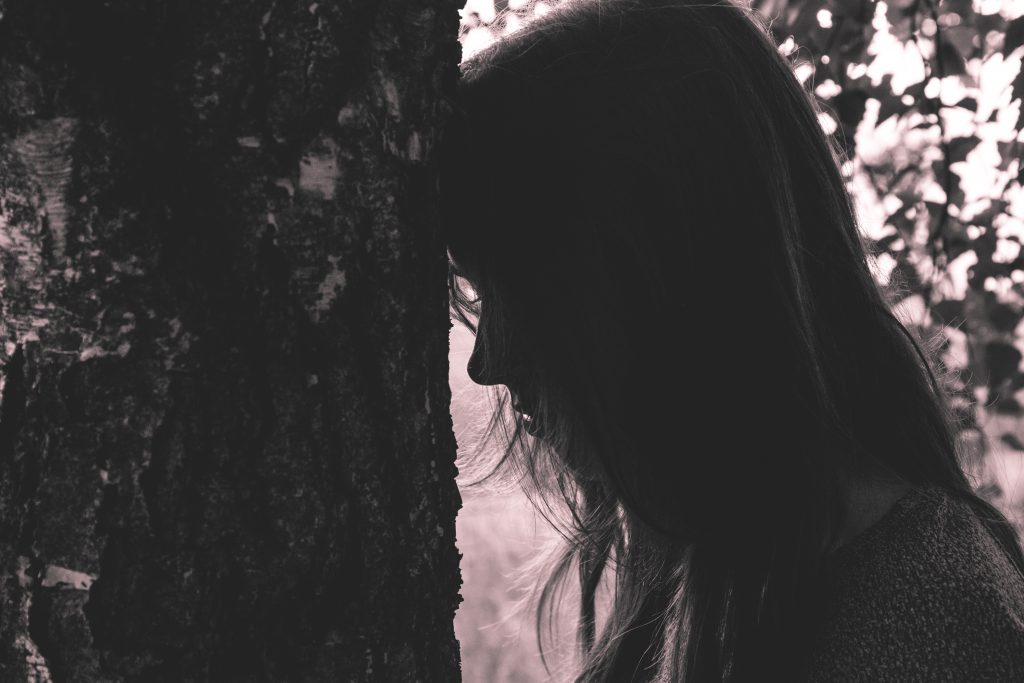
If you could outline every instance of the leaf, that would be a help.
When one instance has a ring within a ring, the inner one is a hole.
[[[986,227],[990,227],[996,217],[1004,213],[1009,205],[1008,201],[1000,198],[991,201],[988,207],[976,214],[969,222],[971,224]]]
[[[909,218],[907,214],[909,207],[907,201],[904,201],[902,206],[894,213],[887,217],[886,224],[891,225],[896,229],[901,237],[912,237],[916,226],[913,219]]]
[[[1005,397],[997,395],[992,409],[996,414],[1011,415],[1020,415],[1022,412],[1020,403],[1013,397]]]
[[[1004,55],[1008,55],[1017,48],[1024,44],[1024,15],[1014,19],[1008,23],[1004,36],[1004,42],[1002,50]]]
[[[968,240],[967,229],[964,223],[957,217],[947,214],[941,238],[946,242],[954,242],[958,240]]]
[[[912,24],[911,18],[895,8],[895,6],[891,5],[887,11],[887,17],[890,24],[889,32],[901,43],[906,43],[913,37]]]
[[[903,240],[905,241],[903,235],[899,234],[899,231],[885,236],[875,241],[874,246],[879,249],[891,252],[893,251],[892,246],[897,240]],[[905,246],[903,250],[907,249]]]
[[[999,302],[997,302],[989,308],[988,316],[992,325],[1000,332],[1012,332],[1020,321],[1021,317],[1020,311],[1009,305]]]
[[[815,3],[805,2],[798,5],[791,4],[786,9],[784,22],[785,32],[792,34],[798,45],[806,45],[806,37],[813,34],[822,32],[817,20],[817,13],[819,6]]]
[[[907,86],[902,94],[905,95],[910,95],[916,102],[924,98],[925,83],[923,80],[914,83]]]
[[[998,341],[993,341],[985,345],[985,357],[988,367],[989,380],[987,384],[991,387],[997,386],[1014,375],[1017,371],[1022,356],[1019,350],[1011,344]]]
[[[866,4],[860,0],[832,0],[829,4],[834,14],[842,16],[853,17],[861,17],[864,13]],[[870,20],[870,14],[867,19]]]
[[[1000,440],[1005,444],[1011,448],[1018,451],[1024,451],[1024,444],[1013,434],[1008,432],[1000,436]]]
[[[1016,130],[1021,130],[1024,126],[1024,67],[1022,67],[1011,84],[1011,100],[1022,100],[1019,117],[1016,126]],[[1021,168],[1024,169],[1024,164]]]
[[[1006,171],[1019,155],[1014,154],[1020,142],[1017,140],[995,140],[995,146],[996,150],[999,154],[999,162],[997,166],[1000,171]]]
[[[947,222],[949,217],[947,213],[947,209],[945,204],[940,202],[923,201],[928,213],[928,234],[933,237],[938,235],[940,224]]]
[[[1024,68],[1021,68],[1011,84],[1011,100],[1015,100],[1024,98]]]
[[[846,126],[855,130],[863,118],[866,107],[868,95],[865,91],[859,89],[845,88],[830,101],[836,111],[840,121]]]
[[[888,7],[887,11],[895,13],[897,17],[900,14],[908,14],[912,12],[916,4],[916,0],[892,0],[892,2],[888,3]],[[890,23],[893,22],[891,16],[889,19]]]
[[[965,237],[955,235],[944,239],[945,245],[945,250],[949,262],[951,262],[964,253],[971,250],[972,246],[970,241]]]
[[[966,97],[959,102],[954,106],[977,112],[978,102],[976,98],[970,97]]]
[[[949,299],[937,303],[931,306],[930,310],[933,316],[937,317],[939,322],[944,326],[949,326],[964,320],[964,299]]]
[[[883,97],[881,100],[876,126],[880,124],[895,114],[901,114],[909,108],[901,101],[901,97],[889,94]]]
[[[945,76],[958,75],[962,75],[966,73],[966,62],[964,56],[951,41],[944,37],[939,40],[940,47],[938,56],[941,66],[941,73]]]
[[[850,63],[863,62],[868,41],[867,33],[870,26],[850,19],[834,29],[835,41],[839,48],[839,53]]]
[[[968,154],[972,150],[980,143],[980,139],[976,136],[962,136],[951,139],[947,144],[948,155],[945,163],[950,164],[965,161]]]
[[[958,25],[956,26],[946,27],[941,29],[941,35],[944,43],[953,45],[962,59],[967,60],[973,57],[981,49],[975,46],[975,40],[979,40],[977,27],[969,25]]]
[[[961,20],[966,19],[972,19],[975,15],[972,0],[943,0],[941,8],[945,11],[942,18],[951,14],[956,14],[960,16]]]

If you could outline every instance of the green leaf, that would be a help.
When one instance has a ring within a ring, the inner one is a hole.
[[[1011,100],[1022,100],[1019,117],[1016,126],[1016,130],[1021,130],[1024,126],[1024,67],[1022,67],[1011,84]]]
[[[895,232],[895,233],[887,235],[874,242],[874,246],[879,249],[890,252],[893,252],[892,245],[898,240],[903,240],[905,244],[905,239],[903,235],[899,234],[899,232]]]
[[[1020,143],[1015,140],[1011,140],[1007,141],[997,140],[996,143],[998,153],[1001,158],[1005,159],[1009,157],[1014,147]],[[1005,166],[1003,166],[1004,170]]]
[[[988,367],[989,380],[988,385],[994,388],[1009,379],[1016,373],[1022,356],[1019,350],[1011,344],[994,340],[985,345],[985,357]]]
[[[949,44],[955,47],[962,60],[966,60],[971,58],[980,51],[980,47],[975,46],[975,40],[978,40],[980,46],[980,38],[978,38],[978,30],[975,26],[967,25],[959,25],[939,29],[944,43]]]
[[[1005,397],[997,394],[994,405],[991,409],[998,414],[1019,416],[1022,412],[1020,403],[1013,397]]]
[[[1000,440],[1005,444],[1011,448],[1018,451],[1024,451],[1024,445],[1013,433],[1005,433],[1000,436]]]
[[[968,221],[970,224],[985,227],[990,227],[996,217],[1004,213],[1009,205],[1009,201],[1002,199],[996,199],[991,201],[988,207],[981,211]]]
[[[822,29],[818,23],[816,15],[820,5],[811,1],[798,4],[792,2],[781,17],[784,21],[775,23],[780,24],[783,30],[778,33],[784,40],[786,36],[781,34],[791,34],[798,45],[806,45],[808,36],[817,33],[822,33]]]
[[[971,97],[966,97],[954,105],[956,106],[976,112],[978,107],[978,102],[975,98]]]
[[[907,43],[913,36],[911,18],[893,5],[889,5],[887,12],[887,17],[890,24],[889,32],[901,43]]]
[[[1024,44],[1024,15],[1012,20],[1008,24],[1004,36],[1004,42],[1002,51],[1004,55],[1008,55],[1014,50]]]
[[[962,236],[953,236],[944,238],[944,249],[950,262],[954,260],[964,253],[971,250],[972,246],[969,240]]]
[[[1011,100],[1015,100],[1024,98],[1024,68],[1021,68],[1011,84]]]
[[[901,97],[889,94],[880,100],[880,106],[876,126],[882,123],[893,115],[901,114],[908,110],[908,106],[901,101]]]
[[[827,4],[834,14],[842,16],[853,17],[859,17],[864,13],[865,7],[865,3],[860,0],[831,0]]]
[[[930,307],[930,311],[944,327],[957,324],[964,320],[964,299],[951,299],[938,302]]]
[[[941,65],[941,74],[945,76],[958,75],[962,75],[966,73],[966,64],[965,57],[949,39],[944,37],[939,40],[939,57]]]
[[[871,26],[852,20],[847,20],[842,26],[835,29],[836,43],[839,47],[839,52],[849,63],[865,62],[865,54],[868,43],[867,33]]]
[[[832,99],[831,104],[835,109],[840,121],[846,126],[855,130],[862,119],[865,111],[868,94],[862,90],[849,88],[846,88]]]
[[[980,139],[976,136],[963,136],[954,138],[947,143],[948,155],[946,159],[946,164],[951,164],[966,160],[968,153],[976,147],[980,143]]]
[[[915,221],[907,216],[908,209],[912,206],[912,201],[908,202],[903,197],[899,197],[903,200],[903,205],[892,214],[886,218],[886,224],[891,225],[896,229],[901,237],[911,237],[916,227]]]
[[[989,308],[988,316],[993,327],[1001,332],[1012,332],[1020,321],[1021,317],[1020,311],[1009,305],[999,302],[997,302]]]
[[[958,14],[963,19],[969,19],[975,16],[972,0],[943,0],[940,8],[944,11],[942,16],[947,16],[950,14]]]
[[[892,13],[893,16],[887,17],[891,24],[894,17],[898,17],[902,15],[910,14],[913,10],[917,0],[893,0],[887,4],[887,13]]]
[[[902,94],[903,95],[910,95],[916,102],[924,98],[925,82],[922,80],[907,86]]]
[[[1011,379],[1009,383],[1009,391],[1014,392],[1018,391],[1024,387],[1024,373],[1016,373]]]

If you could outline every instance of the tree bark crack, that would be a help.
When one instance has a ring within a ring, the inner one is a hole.
[[[68,210],[67,193],[73,170],[71,150],[77,127],[77,120],[65,116],[46,120],[39,120],[32,129],[15,138],[13,145],[23,162],[29,169],[38,182],[44,194],[48,228],[51,236],[54,260],[58,262],[63,261],[66,249],[66,227]]]

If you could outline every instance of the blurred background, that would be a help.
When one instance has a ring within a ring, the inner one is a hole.
[[[1024,0],[741,0],[771,19],[771,31],[780,51],[794,60],[796,76],[822,105],[821,125],[847,153],[843,171],[858,207],[863,234],[875,255],[870,259],[878,281],[889,290],[899,318],[927,335],[941,334],[943,360],[950,372],[945,381],[961,421],[967,470],[978,490],[1024,531],[1024,323],[1024,190],[1024,112],[1021,101],[1024,90]],[[465,682],[565,681],[572,664],[574,602],[568,592],[554,649],[544,648],[552,676],[542,667],[534,633],[535,615],[528,599],[545,555],[559,539],[519,492],[485,492],[466,489],[456,528],[464,582],[455,624],[462,651]],[[474,338],[457,322],[451,335],[450,374],[453,419],[462,461],[472,454],[493,408],[488,392],[469,381],[465,368]],[[460,40],[464,59],[558,2],[470,0],[461,12]]]

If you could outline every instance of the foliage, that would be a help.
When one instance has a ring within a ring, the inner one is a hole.
[[[811,53],[816,96],[836,118],[836,134],[852,163],[854,174],[868,182],[856,194],[862,203],[873,202],[884,210],[875,224],[865,221],[865,234],[893,303],[909,302],[919,313],[906,315],[923,333],[941,332],[945,342],[944,361],[955,373],[947,380],[965,429],[977,428],[973,399],[983,401],[987,410],[1019,416],[1022,409],[1016,394],[1024,385],[1020,364],[1024,267],[1020,247],[1024,232],[1024,204],[1020,203],[1024,170],[1020,162],[1024,83],[1019,61],[1024,51],[1024,17],[1010,18],[1011,3],[983,2],[973,5],[967,0],[896,0],[891,4],[846,0],[789,3],[772,27],[776,37],[795,42]],[[901,63],[882,64],[881,53],[902,54]]]

